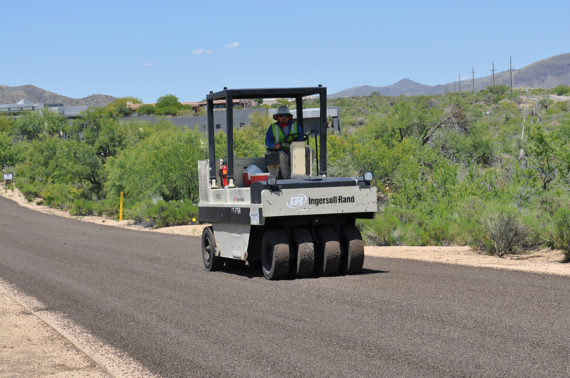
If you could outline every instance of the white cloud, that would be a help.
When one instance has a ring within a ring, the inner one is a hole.
[[[240,43],[236,41],[237,42],[231,42],[233,43],[224,45],[225,48],[235,48],[239,47]]]
[[[212,54],[213,52],[213,50],[209,49],[200,48],[192,51],[192,54],[199,55],[208,54]]]
[[[152,62],[142,62],[141,65],[143,67],[151,67],[155,64]]]

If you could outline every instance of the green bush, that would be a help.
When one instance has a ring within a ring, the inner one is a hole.
[[[526,243],[526,236],[527,230],[514,212],[504,212],[498,210],[492,212],[484,217],[482,226],[483,232],[479,240],[477,240],[478,247],[492,255],[501,257],[507,254],[513,254],[518,252]]]
[[[0,114],[0,133],[4,133],[9,134],[11,133],[14,125],[14,120],[10,115]]]
[[[13,146],[12,142],[12,138],[7,134],[0,132],[0,170],[3,170],[7,166],[14,164],[14,154],[12,146]]]
[[[555,247],[562,250],[565,257],[565,261],[570,261],[570,208],[561,208],[554,214],[553,221],[555,229]]]
[[[141,106],[137,109],[137,113],[140,115],[150,115],[155,114],[156,110],[155,106],[151,104],[146,104]]]
[[[43,203],[51,207],[68,210],[70,208],[75,198],[79,196],[80,190],[76,189],[72,185],[60,183],[53,183],[49,184],[44,184],[38,195],[43,199]]]
[[[552,88],[550,92],[552,93],[560,96],[565,95],[570,95],[570,87],[565,85],[559,85],[559,86]]]
[[[156,199],[137,203],[133,209],[128,212],[130,218],[133,218],[136,222],[141,224],[146,227],[152,227],[156,228],[163,227],[189,224],[193,223],[193,218],[197,217],[198,209],[190,200],[174,201],[165,201]]]
[[[106,179],[105,190],[107,197],[117,198],[122,190],[126,198],[133,200],[144,200],[155,197],[168,201],[189,199],[194,202],[198,202],[198,185],[197,162],[202,154],[200,139],[201,135],[197,132],[189,130],[182,132],[178,129],[173,127],[168,127],[156,132],[136,145],[123,150],[114,157],[109,158],[105,166]]]
[[[16,185],[22,194],[26,199],[26,200],[30,202],[39,197],[39,193],[41,189],[41,185],[24,181],[18,180],[16,181]]]
[[[183,105],[179,102],[177,97],[173,95],[166,95],[159,98],[155,106],[155,110],[156,114],[161,115],[176,115],[178,111],[182,109]]]
[[[75,199],[70,206],[69,211],[71,215],[84,215],[82,216],[92,215],[96,213],[96,203],[92,201],[83,199]]]
[[[40,135],[64,135],[68,127],[68,122],[65,117],[46,109],[27,113],[16,120],[12,131],[17,139],[30,140],[38,139]]]
[[[399,220],[393,213],[395,209],[387,209],[386,211],[380,214],[373,220],[364,220],[359,222],[359,226],[362,230],[363,238],[368,245],[378,245],[383,246],[398,245],[402,245],[401,225]]]

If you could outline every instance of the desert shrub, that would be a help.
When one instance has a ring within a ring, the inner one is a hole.
[[[4,133],[9,134],[11,133],[14,125],[14,120],[10,115],[0,114],[0,133]]]
[[[547,110],[547,114],[558,114],[569,111],[569,102],[567,101],[560,101],[552,104]]]
[[[155,106],[151,104],[146,104],[141,106],[137,109],[137,113],[140,115],[150,115],[155,114],[156,110]]]
[[[389,208],[384,212],[380,214],[373,220],[364,220],[359,222],[359,225],[362,230],[362,234],[365,241],[368,245],[378,245],[382,246],[395,245],[399,245],[403,242],[402,238],[401,225],[399,220],[395,214],[393,208]]]
[[[534,246],[543,245],[552,248],[556,248],[556,231],[553,219],[555,214],[559,209],[570,208],[570,198],[566,192],[557,190],[545,191],[540,190],[531,195],[530,201],[524,201],[524,209],[525,213],[521,219],[528,230],[528,241]]]
[[[554,246],[559,249],[563,250],[566,262],[570,261],[570,208],[560,208],[555,214],[553,218],[555,233]]]
[[[41,135],[60,135],[66,131],[68,127],[68,120],[64,117],[47,109],[43,109],[40,111],[30,112],[17,119],[15,122],[12,130],[17,139],[32,140],[36,139]]]
[[[155,110],[156,114],[161,115],[176,115],[179,110],[184,106],[181,104],[176,96],[170,94],[160,97],[157,101],[155,106]]]
[[[78,198],[73,201],[69,209],[70,215],[92,215],[96,213],[96,203],[92,201],[87,200]]]
[[[136,222],[148,227],[155,227],[153,228],[190,224],[193,218],[197,217],[198,209],[190,200],[174,201],[166,201],[153,199],[137,203],[134,207],[128,214],[129,218],[133,218]]]
[[[14,154],[12,150],[12,138],[7,134],[0,132],[0,170],[9,165],[12,165],[14,161]]]
[[[510,90],[508,86],[504,85],[496,85],[494,86],[489,86],[482,91],[485,96],[485,103],[490,104],[496,104],[503,99],[507,97],[507,93]]]
[[[550,92],[552,93],[560,96],[565,95],[570,95],[570,87],[565,85],[559,85],[559,86],[552,88]]]
[[[35,198],[39,197],[39,192],[41,188],[41,185],[21,180],[17,180],[16,185],[19,189],[23,196],[30,202],[34,200]]]
[[[105,166],[107,181],[105,185],[107,196],[118,198],[120,192],[124,191],[125,197],[130,199],[145,200],[156,196],[167,201],[172,200],[180,200],[188,198],[196,202],[198,198],[197,161],[201,155],[200,133],[188,130],[183,132],[178,129],[171,127],[155,133],[134,146],[124,149],[114,157],[109,158]]]
[[[506,93],[509,91],[509,87],[505,85],[496,85],[492,86],[488,86],[486,89],[487,92],[496,95],[501,95]]]
[[[73,187],[72,185],[60,183],[47,183],[49,184],[44,184],[39,192],[39,196],[43,199],[44,204],[54,208],[65,209],[69,209],[75,198],[80,197],[81,190]]]
[[[517,214],[511,211],[503,211],[499,210],[493,211],[483,218],[482,228],[483,232],[476,242],[478,247],[492,255],[501,257],[507,254],[513,254],[518,252],[526,243],[526,229],[517,216]]]

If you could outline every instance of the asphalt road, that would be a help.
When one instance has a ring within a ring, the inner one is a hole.
[[[112,228],[37,213],[0,198],[0,277],[46,304],[49,309],[62,312],[95,335],[129,354],[153,372],[165,376],[357,376],[570,376],[570,279],[565,277],[367,257],[364,275],[269,282],[256,272],[206,272],[202,266],[198,238],[165,235]]]

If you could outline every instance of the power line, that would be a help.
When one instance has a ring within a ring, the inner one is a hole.
[[[494,61],[492,64],[492,70],[491,68],[492,74],[492,85],[495,86],[495,72]]]
[[[475,90],[475,82],[474,75],[475,71],[474,70],[474,66],[472,66],[472,91],[474,94]]]

